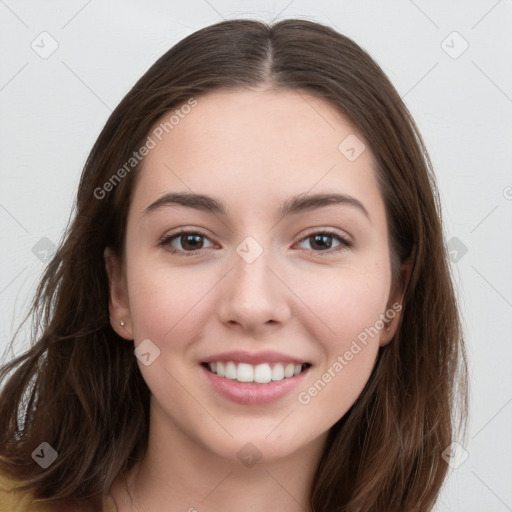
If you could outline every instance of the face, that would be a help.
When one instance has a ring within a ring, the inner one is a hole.
[[[385,207],[376,180],[374,159],[368,146],[361,152],[363,139],[345,117],[324,100],[290,91],[216,91],[197,98],[197,105],[157,142],[145,159],[137,180],[128,215],[124,258],[122,262],[106,251],[111,290],[111,316],[114,329],[138,348],[140,370],[152,393],[152,428],[186,439],[223,458],[236,459],[240,449],[257,451],[265,459],[284,457],[319,442],[357,399],[370,376],[379,348],[394,336],[398,316],[397,295],[392,287]]]

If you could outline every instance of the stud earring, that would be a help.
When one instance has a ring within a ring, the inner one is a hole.
[[[120,321],[120,325],[124,327],[125,326],[125,322],[124,321]]]

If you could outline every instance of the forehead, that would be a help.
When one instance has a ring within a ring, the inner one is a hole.
[[[231,89],[214,91],[196,99],[197,105],[178,120],[174,115],[176,125],[168,128],[162,135],[164,144],[167,140],[174,146],[185,144],[183,149],[191,149],[187,146],[192,140],[210,153],[215,152],[215,143],[234,144],[229,156],[231,160],[238,155],[254,153],[263,156],[267,153],[280,154],[287,152],[289,158],[307,153],[338,154],[338,145],[342,138],[357,131],[347,118],[330,103],[325,100],[306,93],[287,89],[260,89],[256,90]],[[170,116],[166,114],[155,125],[165,127],[165,122]],[[158,150],[149,155],[148,160],[160,154]]]
[[[374,159],[368,146],[355,160],[350,160],[343,152],[343,141],[350,140],[359,144],[358,151],[365,146],[361,136],[349,120],[329,102],[301,91],[283,89],[273,90],[262,89],[258,90],[231,89],[214,91],[196,98],[197,104],[174,118],[174,123],[165,125],[172,113],[165,114],[154,126],[150,133],[156,144],[144,159],[134,200],[147,202],[168,191],[176,189],[215,194],[247,195],[248,190],[254,203],[262,194],[268,199],[274,196],[284,197],[313,190],[317,192],[334,189],[355,195],[378,195],[374,173]]]

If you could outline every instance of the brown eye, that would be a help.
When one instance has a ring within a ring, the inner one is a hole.
[[[188,250],[194,250],[201,249],[203,244],[202,235],[196,234],[181,234],[178,239],[183,249]]]
[[[301,240],[301,242],[308,241],[310,245],[310,249],[315,253],[328,252],[330,254],[340,251],[351,246],[351,243],[340,235],[331,231],[322,231],[320,232],[313,233]],[[336,240],[337,245],[333,245]]]
[[[166,237],[158,244],[162,246],[171,253],[181,253],[188,256],[205,248],[205,240],[208,240],[211,245],[207,247],[213,246],[213,245],[206,235],[200,232],[192,231],[183,231]]]

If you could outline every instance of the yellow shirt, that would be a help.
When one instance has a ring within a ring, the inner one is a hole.
[[[50,505],[38,503],[31,494],[26,492],[16,491],[15,488],[19,483],[0,472],[0,512],[52,512]],[[102,512],[118,512],[114,501],[110,495],[107,495],[103,502]]]

